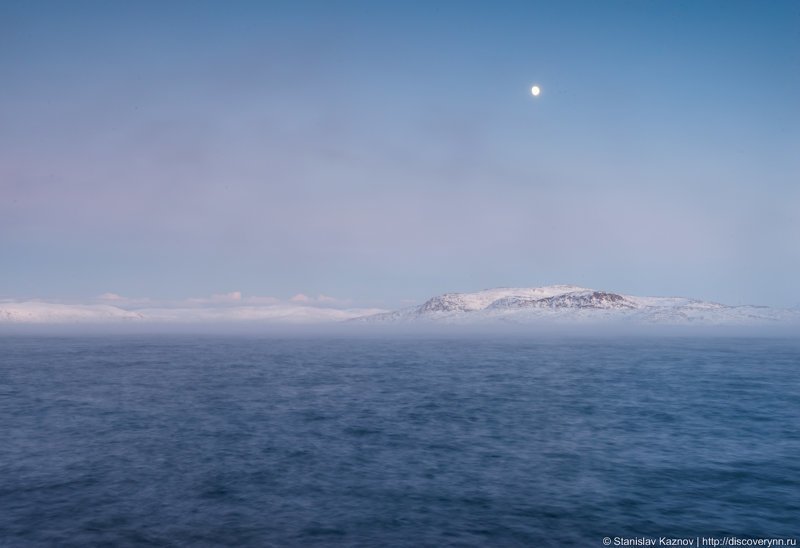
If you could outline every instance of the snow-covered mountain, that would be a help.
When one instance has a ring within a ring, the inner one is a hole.
[[[491,323],[498,322],[527,323],[543,321],[560,324],[618,321],[649,324],[695,324],[718,325],[780,324],[800,321],[800,311],[754,306],[733,306],[687,298],[663,297],[639,297],[569,285],[555,285],[535,288],[505,288],[489,289],[472,293],[449,293],[431,298],[422,305],[356,319],[355,321],[373,323],[414,323],[423,322],[461,324]]]

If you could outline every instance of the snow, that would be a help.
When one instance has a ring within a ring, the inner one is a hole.
[[[85,323],[129,321],[136,321],[141,319],[141,315],[136,312],[129,311],[110,305],[74,305],[33,301],[13,303],[0,303],[0,322],[19,323]]]
[[[619,321],[634,323],[679,325],[684,324],[729,325],[771,324],[785,322],[800,322],[800,311],[753,306],[728,306],[718,303],[678,297],[641,297],[568,285],[555,285],[542,287],[489,289],[471,293],[450,293],[432,298],[419,306],[359,319],[357,321],[377,323],[406,323],[425,322],[459,324],[467,324],[500,322],[513,323],[547,322],[561,324]]]
[[[641,324],[704,325],[800,324],[800,310],[749,306],[729,306],[712,302],[679,297],[643,297],[596,290],[572,285],[552,285],[541,287],[484,289],[473,293],[448,293],[434,297],[420,305],[394,311],[369,308],[339,308],[332,306],[321,306],[320,300],[312,304],[295,301],[255,303],[242,301],[232,293],[222,302],[207,300],[181,305],[125,304],[125,300],[111,300],[112,304],[67,304],[38,301],[0,302],[0,324],[92,324],[147,323],[162,324],[261,323],[294,324],[338,323],[352,320],[362,323],[420,323],[475,324],[496,322],[518,324],[542,322],[557,324],[579,324],[618,321]]]
[[[144,308],[129,310],[117,306],[102,304],[69,304],[35,301],[0,302],[0,323],[27,324],[74,324],[143,323],[263,322],[286,323],[314,323],[339,322],[354,318],[386,312],[382,309],[366,308],[341,309],[290,304],[280,305],[252,306],[163,307]]]

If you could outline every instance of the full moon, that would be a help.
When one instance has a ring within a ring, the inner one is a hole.
[[[531,93],[533,96],[537,96],[540,94],[540,90],[539,86],[535,85],[531,88]]]

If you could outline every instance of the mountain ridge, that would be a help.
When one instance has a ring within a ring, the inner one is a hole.
[[[730,306],[710,301],[680,297],[642,297],[572,285],[553,285],[539,287],[486,289],[471,293],[447,293],[432,297],[420,305],[389,312],[354,319],[349,321],[376,323],[450,323],[461,324],[502,322],[523,323],[542,321],[557,323],[586,323],[616,321],[651,324],[679,324],[738,325],[779,323],[800,320],[800,311],[753,305]]]

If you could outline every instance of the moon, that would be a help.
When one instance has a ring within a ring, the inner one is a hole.
[[[538,85],[534,85],[531,89],[531,93],[534,97],[539,96],[541,91]]]

